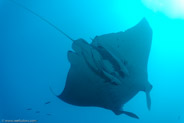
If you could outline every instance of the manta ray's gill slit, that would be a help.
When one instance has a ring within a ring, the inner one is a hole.
[[[42,20],[43,21],[45,22],[55,29],[63,35],[65,36],[73,42],[75,40],[73,39],[63,31],[55,25],[40,15],[30,9],[19,3],[14,0],[9,0],[9,1],[22,8],[31,13]]]

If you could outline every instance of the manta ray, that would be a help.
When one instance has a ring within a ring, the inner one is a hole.
[[[8,0],[25,9],[41,19],[53,27],[64,35],[72,41],[72,49],[74,50],[69,50],[67,54],[68,60],[71,63],[68,73],[64,89],[60,95],[57,95],[58,98],[69,104],[80,106],[92,106],[99,107],[110,110],[117,115],[124,114],[134,118],[139,118],[136,114],[126,111],[123,108],[124,104],[131,100],[137,93],[141,91],[145,92],[146,96],[148,110],[151,108],[151,102],[150,93],[152,86],[148,80],[147,65],[151,46],[152,38],[152,30],[149,24],[144,17],[138,24],[131,28],[123,32],[112,33],[96,36],[90,44],[82,38],[74,40],[69,36],[57,27],[50,22],[34,12],[18,3],[13,0]]]
[[[70,104],[80,106],[95,106],[100,107],[111,110],[117,115],[121,114],[125,114],[135,118],[139,117],[133,113],[129,112],[123,110],[123,105],[127,103],[131,99],[140,91],[144,91],[146,94],[148,110],[151,106],[150,92],[153,86],[148,82],[147,66],[149,54],[151,46],[152,36],[152,31],[148,23],[144,17],[136,26],[129,29],[124,32],[113,33],[95,37],[90,45],[83,39],[74,40],[72,45],[73,51],[68,51],[68,59],[71,65],[67,76],[66,83],[65,87],[63,91],[58,97],[62,100]]]

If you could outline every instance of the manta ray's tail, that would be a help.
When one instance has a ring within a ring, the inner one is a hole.
[[[75,41],[73,39],[60,29],[52,23],[43,17],[36,13],[30,9],[19,3],[14,0],[9,0],[9,1],[22,8],[26,10],[39,18],[43,21],[50,25],[51,26],[63,35],[65,36],[72,41]]]

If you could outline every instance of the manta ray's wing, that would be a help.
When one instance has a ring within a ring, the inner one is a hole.
[[[135,26],[131,28],[124,32],[115,33],[107,34],[100,36],[98,36],[93,40],[92,45],[97,46],[95,47],[102,46],[109,51],[118,58],[123,61],[126,61],[126,64],[125,64],[129,74],[128,77],[130,81],[128,82],[134,83],[135,86],[138,90],[147,92],[146,93],[147,101],[148,108],[150,109],[151,103],[151,101],[149,93],[152,88],[151,84],[148,81],[147,70],[147,66],[152,40],[152,30],[148,23],[146,19],[144,18]]]
[[[71,64],[70,70],[69,70],[67,78],[65,87],[62,93],[59,97],[60,98],[64,101],[71,104],[81,106],[96,106],[94,105],[98,104],[98,96],[100,96],[95,94],[99,91],[96,87],[95,89],[95,85],[98,82],[102,81],[102,79],[94,73],[86,63],[84,58],[81,55],[71,51],[69,51],[68,54],[68,58]],[[92,79],[93,77],[93,81]]]
[[[135,26],[129,29],[124,32],[115,33],[107,34],[100,36],[95,37],[95,38],[92,43],[92,45],[98,46],[102,46],[109,50],[110,51],[115,55],[120,58],[125,59],[129,62],[128,63],[136,65],[142,67],[142,68],[147,70],[147,64],[150,50],[152,41],[152,32],[151,28],[145,18],[144,18]]]

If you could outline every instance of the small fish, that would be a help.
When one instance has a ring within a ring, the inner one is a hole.
[[[32,110],[32,108],[28,108],[25,110]]]
[[[36,111],[35,113],[40,113],[40,111]]]
[[[52,116],[50,115],[53,115],[49,113],[45,115]]]
[[[47,102],[44,103],[46,104],[50,104],[52,102],[49,101]]]

